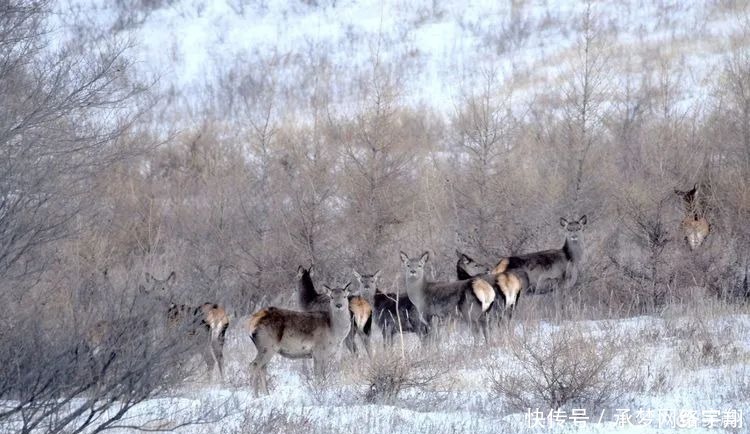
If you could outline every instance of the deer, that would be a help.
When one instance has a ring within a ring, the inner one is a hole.
[[[430,256],[429,252],[425,252],[418,258],[410,258],[405,252],[400,252],[400,257],[404,274],[407,296],[416,307],[420,316],[420,320],[430,331],[433,321],[451,315],[455,312],[460,312],[465,321],[471,325],[473,333],[476,339],[477,331],[480,327],[486,343],[489,343],[488,318],[486,313],[495,300],[495,292],[491,284],[480,278],[475,278],[453,282],[428,282],[425,275],[425,266]]]
[[[214,303],[206,303],[196,306],[172,303],[171,298],[165,295],[172,292],[176,279],[176,274],[173,270],[166,279],[160,279],[153,277],[149,272],[145,273],[145,285],[140,285],[139,290],[142,295],[166,304],[165,317],[168,327],[172,330],[177,330],[190,336],[203,336],[207,342],[201,352],[207,367],[209,379],[217,365],[222,382],[224,378],[223,353],[226,331],[229,324],[229,319],[225,309]]]
[[[372,323],[372,303],[358,294],[351,294],[349,300],[349,307],[351,314],[352,327],[350,333],[345,342],[348,350],[354,354],[357,354],[356,336],[359,336],[365,348],[366,353],[370,356],[372,355],[372,346],[370,338]],[[298,285],[298,301],[301,309],[308,312],[321,311],[328,311],[329,297],[327,294],[319,294],[315,289],[312,281],[312,277],[314,270],[313,266],[306,270],[303,266],[299,266],[297,271]]]
[[[393,336],[400,332],[412,332],[423,337],[423,329],[416,308],[406,294],[384,293],[378,287],[381,271],[377,271],[373,274],[360,274],[354,269],[353,273],[359,283],[359,294],[371,303],[375,320],[381,330],[382,337],[384,344],[391,345],[393,341]]]
[[[503,318],[511,319],[514,310],[517,305],[518,299],[522,291],[528,287],[528,280],[525,272],[520,270],[506,271],[508,263],[507,259],[502,260],[495,268],[491,269],[487,265],[479,263],[468,255],[456,250],[456,253],[458,258],[456,266],[458,280],[464,280],[476,277],[481,278],[494,287],[496,294],[496,301],[492,306],[491,311],[497,313],[498,318]],[[505,307],[502,313],[500,312],[501,306],[500,299]]]
[[[271,307],[264,308],[251,316],[244,325],[258,351],[251,365],[254,375],[254,388],[257,396],[259,387],[264,394],[268,394],[267,375],[267,365],[276,353],[289,359],[312,358],[314,363],[314,372],[318,377],[323,374],[325,365],[336,353],[350,332],[351,326],[348,284],[342,288],[331,288],[324,286],[329,305],[327,311],[304,312]]]
[[[487,265],[479,263],[472,258],[456,249],[456,254],[458,258],[456,266],[456,274],[457,280],[464,280],[489,273],[490,269]]]
[[[520,283],[521,287],[527,285],[526,292],[544,294],[552,291],[559,286],[570,290],[577,282],[581,262],[583,258],[584,250],[581,232],[587,223],[587,218],[584,214],[579,219],[570,221],[564,218],[560,218],[560,224],[566,232],[566,238],[562,248],[542,251],[502,258],[491,272],[497,275],[505,275],[506,284],[511,284],[515,286]]]
[[[691,250],[695,250],[701,246],[710,232],[710,227],[706,216],[710,207],[707,198],[709,186],[704,183],[696,183],[691,190],[683,191],[675,189],[674,192],[683,199],[685,207],[685,216],[680,225],[686,242]]]

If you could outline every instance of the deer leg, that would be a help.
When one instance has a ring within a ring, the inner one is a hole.
[[[215,352],[217,356],[217,362],[222,382],[224,381],[224,364],[223,351],[226,339],[226,332],[228,328],[229,324],[227,322],[220,331],[215,342]]]
[[[390,346],[391,342],[390,342],[393,336],[393,327],[389,326],[387,321],[380,321],[382,340],[384,345],[389,346]]]
[[[372,351],[372,346],[370,337],[372,326],[372,316],[370,316],[364,326],[362,332],[361,337],[363,341],[368,357],[372,357],[373,352]]]
[[[223,353],[223,348],[224,344],[223,339],[213,339],[211,342],[211,350],[213,359],[217,365],[221,381],[224,381]]]
[[[204,345],[200,346],[201,350],[200,351],[202,357],[207,368],[206,374],[208,383],[212,380],[212,376],[215,363],[215,357],[214,359],[210,332],[208,335],[208,342]]]
[[[324,358],[321,354],[313,355],[313,362],[314,368],[313,366],[314,375],[319,379],[324,377],[325,371],[325,363]]]
[[[505,315],[508,325],[512,319],[515,307],[515,302],[514,304],[507,307],[505,311]]]
[[[257,343],[256,344],[257,352],[256,356],[251,365],[252,370],[255,377],[255,394],[258,395],[258,386],[260,385],[264,394],[268,395],[267,378],[267,365],[273,356],[277,351],[277,349]]]
[[[427,336],[429,337],[429,341],[433,344],[437,345],[440,339],[440,329],[439,331],[440,323],[440,319],[436,316],[432,316],[429,320],[427,327]]]
[[[491,316],[490,311],[486,311],[480,319],[482,332],[484,336],[486,346],[491,344],[490,324]]]
[[[487,312],[482,312],[480,306],[476,303],[471,302],[464,306],[462,310],[465,321],[468,321],[470,325],[473,337],[474,344],[476,345],[481,331],[484,335],[485,343],[487,343],[487,334],[484,329],[485,319],[487,315]]]
[[[353,325],[349,333],[345,339],[345,344],[347,348],[352,354],[356,355],[357,352],[355,338],[357,331],[356,325]]]

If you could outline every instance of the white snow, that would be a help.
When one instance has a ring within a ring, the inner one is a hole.
[[[401,73],[406,103],[427,105],[444,112],[453,109],[452,101],[462,92],[482,85],[482,71],[492,70],[500,82],[517,82],[529,97],[539,93],[557,92],[559,83],[578,62],[576,44],[582,39],[580,30],[586,3],[575,0],[510,2],[445,0],[441,1],[366,0],[358,1],[320,1],[317,7],[298,1],[176,0],[166,1],[146,15],[141,24],[117,31],[136,42],[136,48],[131,54],[143,72],[161,75],[164,88],[174,87],[188,98],[198,95],[202,87],[216,79],[215,73],[246,53],[255,53],[260,56],[285,55],[305,57],[309,55],[329,57],[335,71],[334,84],[342,103],[359,97],[350,90],[359,73],[372,70],[374,64],[397,63],[405,68]],[[597,36],[611,64],[609,70],[622,73],[626,59],[655,64],[654,50],[683,73],[682,89],[690,89],[685,98],[698,99],[709,94],[715,69],[732,36],[742,31],[742,19],[730,10],[700,2],[664,2],[601,0],[592,2],[592,13],[598,24]],[[114,3],[97,0],[69,0],[74,5],[90,13],[97,25],[104,26],[113,22],[117,15]],[[276,71],[292,88],[303,79],[292,71]],[[245,4],[244,11],[239,13],[229,4]]]

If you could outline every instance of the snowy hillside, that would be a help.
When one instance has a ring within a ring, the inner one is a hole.
[[[346,101],[359,71],[371,69],[375,63],[394,63],[406,68],[402,77],[406,101],[450,110],[455,96],[481,85],[487,72],[520,92],[531,96],[558,91],[560,73],[576,67],[581,58],[580,44],[584,36],[586,3],[577,0],[487,1],[340,1],[166,0],[154,2],[114,2],[90,0],[75,0],[76,7],[86,12],[93,20],[134,41],[137,47],[132,54],[144,71],[160,74],[163,84],[189,94],[210,82],[216,74],[240,56],[323,56],[332,66],[339,98]],[[610,78],[621,81],[658,67],[676,76],[686,99],[701,98],[709,94],[711,74],[719,64],[732,39],[742,28],[736,9],[721,2],[642,1],[604,0],[591,3],[594,42],[600,49],[608,71],[618,71]],[[286,79],[293,81],[302,80],[290,70]]]

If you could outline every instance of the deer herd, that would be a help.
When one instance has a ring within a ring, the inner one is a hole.
[[[464,253],[457,251],[456,281],[432,281],[427,278],[426,267],[431,255],[426,251],[415,257],[400,251],[400,260],[405,293],[386,292],[380,288],[381,270],[368,275],[352,270],[358,284],[353,288],[351,283],[333,288],[324,285],[320,293],[313,284],[314,268],[299,267],[297,273],[296,297],[299,311],[271,306],[263,308],[239,323],[238,327],[252,340],[257,351],[251,366],[254,377],[254,390],[268,394],[267,365],[276,354],[292,359],[312,358],[316,375],[322,373],[326,364],[343,346],[353,353],[357,352],[357,336],[369,356],[373,351],[371,336],[374,324],[380,329],[383,345],[392,345],[394,336],[405,333],[415,333],[422,341],[436,337],[441,323],[454,319],[466,322],[474,338],[490,342],[490,324],[509,321],[522,296],[548,293],[556,289],[568,289],[576,285],[584,252],[582,233],[588,218],[584,215],[575,220],[559,219],[565,234],[565,240],[561,248],[499,258],[494,266],[482,265]],[[140,292],[164,303],[169,326],[184,328],[184,332],[203,340],[202,353],[210,375],[216,365],[223,380],[223,348],[229,319],[225,310],[216,304],[208,303],[196,306],[174,304],[162,295],[168,293],[175,280],[174,271],[166,279],[160,280],[146,273],[146,285],[140,285]],[[704,212],[696,210],[696,186],[693,190],[686,192],[676,191],[685,201],[689,212],[682,224],[687,242],[691,249],[697,248],[709,232]],[[93,326],[89,338],[92,346],[100,345],[104,321]]]

